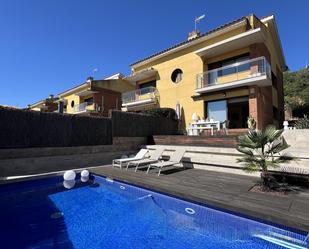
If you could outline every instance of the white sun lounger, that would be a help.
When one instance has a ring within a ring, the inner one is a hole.
[[[112,165],[113,167],[118,166],[119,166],[121,170],[122,168],[122,166],[125,165],[130,162],[133,161],[144,159],[146,154],[149,151],[146,149],[141,149],[134,157],[130,158],[115,159],[112,161]]]
[[[169,161],[160,162],[156,163],[153,163],[149,165],[146,173],[148,174],[151,167],[154,167],[159,168],[158,176],[159,176],[163,167],[173,166],[181,163],[181,161],[185,153],[185,149],[181,148],[178,149],[177,148],[170,158]]]
[[[140,160],[132,161],[128,163],[126,169],[128,169],[128,167],[132,165],[132,166],[136,166],[135,171],[136,172],[139,166],[159,162],[159,160],[161,157],[165,149],[163,148],[157,148],[151,155],[149,158],[145,158]]]

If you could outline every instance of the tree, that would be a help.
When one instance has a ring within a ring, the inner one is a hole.
[[[284,84],[284,89],[285,105],[286,109],[291,110],[294,116],[298,117],[302,117],[309,114],[309,68],[305,68],[298,71],[292,72],[288,71],[283,74]]]
[[[272,188],[273,181],[269,173],[269,169],[279,167],[280,164],[288,161],[293,160],[293,158],[285,154],[280,153],[289,147],[282,135],[283,130],[277,130],[272,126],[268,126],[262,130],[250,129],[246,135],[238,137],[238,141],[237,150],[243,154],[242,157],[237,159],[237,161],[244,164],[244,170],[247,172],[254,172],[261,171],[261,184],[264,190]]]

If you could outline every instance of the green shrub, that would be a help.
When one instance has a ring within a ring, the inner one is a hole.
[[[154,108],[156,109],[152,109],[143,111],[143,113],[151,115],[157,117],[163,117],[167,118],[172,119],[174,120],[176,117],[176,113],[174,109],[170,108]]]
[[[309,120],[308,116],[304,115],[304,118],[300,119],[296,121],[295,126],[298,129],[309,129]]]

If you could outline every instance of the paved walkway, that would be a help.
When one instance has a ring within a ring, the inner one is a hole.
[[[247,176],[224,173],[195,169],[162,171],[159,177],[155,174],[154,169],[148,176],[143,169],[135,173],[133,169],[125,170],[108,166],[106,167],[100,167],[90,170],[94,173],[109,177],[129,183],[174,195],[189,200],[229,210],[291,227],[308,232],[309,232],[309,190],[303,190],[297,193],[293,193],[283,197],[265,194],[249,192],[248,191],[253,185],[257,183],[258,178]]]

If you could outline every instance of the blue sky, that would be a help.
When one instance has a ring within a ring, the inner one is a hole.
[[[286,1],[282,0],[261,0],[257,1],[241,0],[223,0],[211,1],[201,0],[171,1],[163,0],[149,1],[135,0],[125,1],[115,0],[111,1],[97,0],[0,0],[0,104],[12,105],[22,107],[46,97],[50,94],[56,94],[73,86],[82,83],[91,74],[94,67],[99,69],[94,74],[94,78],[101,78],[117,72],[130,73],[129,64],[139,59],[161,50],[186,39],[187,33],[194,28],[194,17],[206,13],[206,18],[199,24],[199,29],[203,32],[240,17],[254,12],[259,17],[275,14],[288,66],[292,70],[296,70],[305,66],[309,61],[309,19],[308,15],[309,1],[305,0]]]

